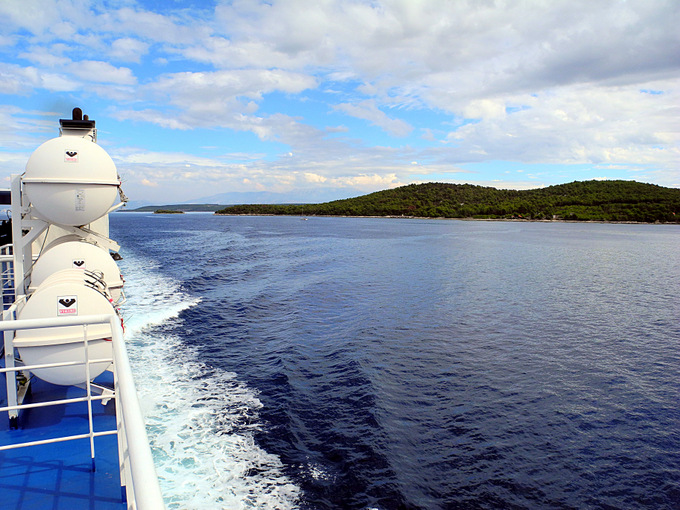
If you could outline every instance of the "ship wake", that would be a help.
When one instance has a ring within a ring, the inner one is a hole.
[[[126,337],[132,366],[163,493],[168,508],[294,508],[299,498],[299,489],[283,472],[283,466],[278,457],[263,450],[255,443],[254,435],[261,427],[258,412],[262,405],[254,392],[233,373],[218,371],[201,362],[195,350],[185,344],[176,333],[181,312],[198,304],[200,300],[181,291],[179,282],[162,274],[151,261],[127,252],[122,267],[126,276],[127,302],[124,307],[126,322]]]

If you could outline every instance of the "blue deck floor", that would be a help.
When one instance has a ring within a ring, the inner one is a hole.
[[[0,508],[23,510],[73,510],[88,509],[105,510],[126,508],[121,496],[116,435],[95,438],[95,471],[92,470],[89,441],[85,439],[0,452]],[[24,410],[19,416],[19,429],[10,431],[7,413],[0,413],[0,445],[39,440],[61,436],[88,433],[88,421],[87,404],[83,402],[54,407]],[[48,394],[52,399],[83,396],[86,392],[80,388],[56,386],[33,378],[30,393],[24,403],[44,401]],[[112,399],[105,407],[98,401],[93,402],[94,430],[99,431],[115,429],[115,403]],[[0,373],[0,401],[6,406],[5,375]],[[101,377],[105,378],[111,374],[106,373]]]

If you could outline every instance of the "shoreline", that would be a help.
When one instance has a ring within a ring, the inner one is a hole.
[[[514,218],[470,218],[436,217],[405,216],[389,215],[367,215],[363,216],[355,215],[314,215],[304,216],[285,214],[267,214],[263,213],[257,214],[219,214],[216,212],[212,215],[219,216],[252,216],[273,217],[278,216],[282,217],[319,218],[379,218],[390,219],[413,220],[446,220],[469,221],[510,222],[528,222],[555,223],[614,224],[664,225],[680,225],[680,222],[673,223],[656,221],[652,222],[626,221],[602,220],[579,220],[557,219],[536,219]]]

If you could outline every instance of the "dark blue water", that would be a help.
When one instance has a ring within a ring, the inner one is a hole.
[[[287,475],[300,487],[302,509],[611,508],[680,508],[680,230],[678,226],[444,221],[347,218],[223,217],[202,214],[166,215],[113,214],[112,234],[126,249],[157,261],[159,270],[181,281],[181,289],[202,302],[182,312],[180,321],[170,325],[209,367],[234,373],[258,393],[262,426],[255,438],[260,448],[281,458]]]

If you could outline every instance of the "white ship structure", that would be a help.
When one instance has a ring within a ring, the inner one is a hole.
[[[12,175],[10,192],[11,221],[4,221],[0,239],[1,288],[3,308],[0,330],[4,336],[0,417],[0,483],[3,487],[2,508],[41,509],[50,508],[143,509],[160,509],[164,507],[124,341],[124,329],[119,307],[124,300],[124,281],[117,264],[119,245],[109,238],[109,214],[126,202],[115,165],[106,151],[97,144],[95,124],[76,107],[71,119],[60,119],[60,135],[40,145],[32,154],[22,175]]]

